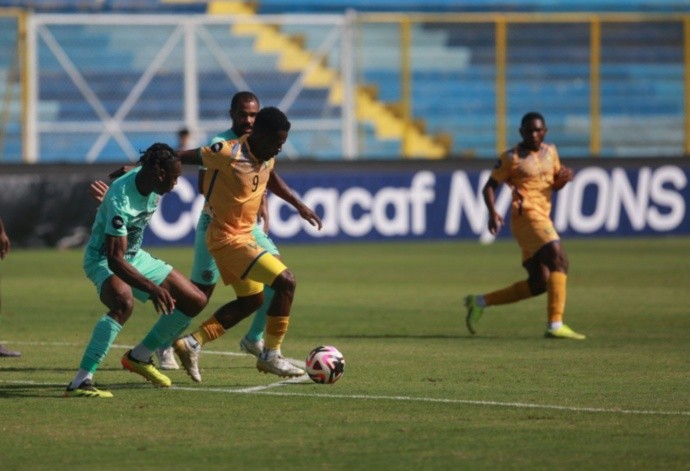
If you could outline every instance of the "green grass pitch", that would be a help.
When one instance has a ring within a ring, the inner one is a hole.
[[[170,372],[173,388],[157,390],[118,364],[126,347],[138,343],[157,316],[150,304],[139,304],[94,379],[116,395],[112,400],[66,399],[61,394],[74,373],[95,322],[105,311],[81,269],[81,251],[15,250],[0,264],[2,306],[0,343],[23,352],[22,358],[0,358],[0,469],[269,469],[295,470],[620,469],[688,469],[690,457],[690,238],[565,239],[564,245],[571,261],[565,322],[589,337],[583,342],[544,339],[546,296],[486,310],[475,337],[468,334],[464,324],[463,295],[496,289],[523,278],[518,249],[512,239],[485,246],[474,242],[438,242],[282,246],[283,257],[298,279],[292,320],[283,350],[286,356],[302,360],[318,344],[333,344],[343,352],[347,363],[344,377],[335,385],[319,385],[306,381],[285,382],[257,372],[251,357],[239,353],[238,342],[248,325],[247,320],[207,347],[201,357],[203,383],[195,384],[181,371]],[[191,264],[192,248],[152,248],[151,252],[188,274]],[[193,327],[234,296],[230,288],[218,286],[210,306],[192,323]]]

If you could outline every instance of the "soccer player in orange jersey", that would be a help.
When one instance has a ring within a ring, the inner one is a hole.
[[[524,115],[521,121],[520,133],[522,140],[516,147],[503,153],[483,189],[483,197],[489,212],[488,228],[491,234],[496,235],[505,222],[495,207],[496,189],[504,182],[512,188],[511,231],[522,251],[522,264],[528,274],[528,278],[498,290],[481,295],[470,295],[465,298],[466,322],[469,331],[474,334],[476,325],[486,307],[511,303],[546,293],[548,323],[545,337],[550,338],[584,340],[585,336],[574,331],[563,322],[566,298],[566,284],[569,263],[550,216],[552,192],[561,188],[574,178],[572,170],[562,165],[555,146],[543,142],[547,132],[546,124],[542,114],[531,112]]]
[[[306,371],[291,364],[282,357],[281,346],[288,329],[289,317],[296,285],[294,275],[280,260],[258,244],[252,233],[266,188],[292,205],[306,221],[321,229],[321,219],[291,192],[289,188],[274,170],[275,158],[287,140],[290,124],[284,113],[275,107],[265,107],[256,116],[252,132],[236,139],[214,143],[210,146],[181,152],[180,157],[184,164],[205,165],[207,172],[204,181],[204,190],[211,218],[206,237],[207,246],[216,261],[223,282],[232,286],[237,296],[235,300],[222,306],[193,333],[176,340],[173,346],[185,369],[193,380],[199,382],[198,357],[202,345],[220,337],[226,331],[258,309],[262,305],[264,284],[276,291],[268,309],[263,350],[256,363],[258,371],[286,377],[302,376]]]

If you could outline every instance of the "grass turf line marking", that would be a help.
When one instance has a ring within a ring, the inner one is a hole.
[[[690,416],[690,411],[661,411],[606,408],[582,407],[552,405],[544,404],[515,403],[492,401],[427,398],[420,397],[396,396],[341,395],[335,394],[316,394],[281,392],[267,391],[276,387],[305,382],[306,375],[300,377],[260,386],[237,389],[190,387],[181,387],[173,385],[170,389],[185,391],[216,392],[238,394],[258,394],[280,396],[307,397],[319,397],[339,399],[388,400],[416,402],[425,402],[459,404],[493,406],[500,407],[557,410],[577,412],[608,413],[634,415]],[[0,343],[30,345],[81,346],[73,343],[61,342],[42,342],[0,341]],[[51,386],[60,386],[52,383],[41,383],[29,381],[16,381],[0,380],[0,384],[29,384]],[[203,351],[204,354],[209,354],[235,356],[246,356],[250,354],[218,351]],[[113,348],[128,349],[133,348],[132,346],[113,344]],[[302,363],[293,359],[286,359],[291,362]]]
[[[628,415],[686,416],[690,416],[690,411],[665,411],[606,408],[582,407],[541,404],[531,404],[527,403],[474,400],[432,398],[401,396],[389,396],[333,394],[314,394],[268,391],[268,389],[297,383],[306,382],[304,376],[266,385],[248,388],[237,389],[171,386],[168,390],[173,390],[189,392],[205,392],[239,394],[252,394],[291,397],[319,397],[333,399],[387,400],[392,401],[419,402],[491,406],[508,408],[531,409],[541,409],[574,412],[604,413]],[[50,387],[63,387],[64,383],[48,383],[32,381],[0,380],[0,384],[38,385]]]
[[[690,411],[663,411],[584,407],[565,406],[542,404],[531,404],[527,403],[453,399],[400,396],[381,396],[334,394],[316,394],[267,391],[267,389],[290,384],[305,382],[303,376],[265,386],[260,386],[252,388],[233,389],[221,388],[197,388],[172,386],[171,389],[186,391],[198,391],[224,393],[251,394],[291,397],[320,397],[334,399],[390,400],[395,401],[442,403],[490,406],[513,408],[544,409],[574,412],[610,413],[618,414],[639,415],[686,416],[690,416]]]

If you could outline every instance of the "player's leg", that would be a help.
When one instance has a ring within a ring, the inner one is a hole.
[[[486,307],[513,303],[529,298],[537,294],[531,290],[528,279],[518,281],[494,291],[485,294],[469,295],[465,297],[464,302],[466,309],[466,324],[468,329],[473,335],[476,331],[476,326]],[[511,220],[511,231],[522,252],[523,266],[529,271],[525,265],[534,253],[543,243],[535,241],[533,226],[527,219],[513,216]]]
[[[100,299],[109,311],[99,319],[95,326],[80,363],[79,369],[65,392],[65,397],[112,397],[112,394],[106,391],[100,391],[93,386],[93,376],[101,363],[105,358],[127,319],[131,316],[133,308],[133,297],[131,287],[109,271],[106,264],[101,264],[92,268],[86,272],[95,284],[100,294]]]
[[[196,382],[201,382],[201,376],[199,368],[199,353],[204,345],[219,338],[229,329],[253,313],[261,304],[263,300],[263,284],[248,280],[232,285],[237,295],[236,299],[222,306],[206,320],[192,333],[174,341],[173,346],[187,373]]]
[[[262,304],[253,317],[250,327],[240,342],[240,349],[245,352],[253,355],[257,357],[261,354],[264,344],[263,338],[266,325],[266,316],[274,295],[274,290],[268,285],[264,285],[264,299]],[[264,231],[262,225],[257,223],[252,230],[252,234],[256,240],[257,244],[273,256],[280,258],[280,255],[276,245]]]
[[[193,264],[190,279],[206,296],[207,302],[210,300],[216,284],[220,277],[217,265],[206,244],[206,234],[212,217],[203,211],[199,218],[196,228],[194,243]]]
[[[206,298],[204,306],[209,302],[219,277],[219,272],[215,261],[213,257],[209,252],[206,243],[206,233],[211,220],[211,216],[205,212],[202,212],[197,223],[195,234],[192,271],[190,277],[191,281],[197,288],[203,292]],[[156,350],[156,354],[161,369],[179,369],[173,353],[172,342],[177,336]],[[184,329],[177,334],[181,335]]]
[[[305,374],[304,370],[289,363],[282,356],[281,346],[288,330],[291,309],[296,287],[296,281],[292,272],[277,258],[267,253],[256,262],[247,275],[250,278],[271,286],[275,292],[273,299],[268,309],[263,352],[257,360],[257,369],[262,372],[274,374],[285,377],[295,377]]]
[[[141,274],[154,283],[167,289],[176,301],[176,308],[169,315],[161,315],[142,343],[138,344],[134,349],[126,352],[121,359],[122,366],[129,371],[139,374],[156,386],[169,387],[171,383],[170,379],[155,368],[151,360],[154,350],[169,340],[188,325],[192,317],[202,309],[205,302],[205,296],[189,281],[171,266],[163,261],[149,255],[146,251],[140,250],[131,263]],[[133,293],[136,298],[143,302],[149,299],[149,294],[138,290],[134,288]]]
[[[544,245],[537,253],[535,257],[539,262],[545,277],[545,290],[547,294],[547,329],[544,335],[548,338],[560,338],[580,340],[585,340],[585,336],[574,331],[570,327],[563,323],[563,317],[566,303],[567,285],[567,277],[569,262],[560,241],[556,240]]]
[[[188,280],[178,271],[173,269],[166,277],[161,284],[163,288],[167,289],[176,301],[175,308],[169,315],[162,315],[142,341],[130,353],[131,358],[143,362],[148,362],[154,352],[162,345],[168,345],[190,325],[191,321],[204,307],[206,303],[206,296],[192,283]]]

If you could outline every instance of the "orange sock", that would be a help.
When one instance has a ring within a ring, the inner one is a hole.
[[[192,335],[202,346],[205,344],[218,338],[224,334],[225,330],[215,317],[212,316],[202,323],[199,327]]]
[[[270,350],[280,350],[282,342],[287,332],[289,323],[289,316],[269,316],[267,318],[266,328],[264,338],[265,347]]]
[[[549,323],[558,322],[562,322],[563,314],[565,309],[566,297],[566,290],[567,274],[560,272],[552,272],[547,283],[547,313]]]
[[[512,303],[532,297],[532,294],[526,279],[515,283],[507,287],[484,295],[486,306],[497,305]]]

